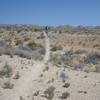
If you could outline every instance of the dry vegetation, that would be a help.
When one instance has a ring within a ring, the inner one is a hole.
[[[76,27],[65,25],[66,26],[50,27],[49,28],[49,37],[51,45],[50,54],[50,60],[45,64],[46,66],[45,68],[36,80],[32,80],[33,84],[31,98],[29,95],[26,97],[21,96],[23,95],[19,95],[19,100],[99,100],[100,98],[100,44],[100,28],[99,26],[93,27],[88,27],[80,26]],[[15,94],[14,88],[15,90],[18,84],[19,86],[20,78],[22,78],[23,77],[25,73],[30,72],[33,67],[35,67],[35,62],[37,62],[42,61],[45,54],[45,44],[44,37],[42,33],[45,27],[33,25],[0,25],[0,100],[6,100],[5,97],[9,97],[9,93],[13,93],[10,91],[14,91],[13,94]],[[30,76],[27,76],[27,80]]]

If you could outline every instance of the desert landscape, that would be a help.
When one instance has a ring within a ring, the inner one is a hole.
[[[100,100],[100,27],[98,26],[93,27],[89,26],[71,26],[67,25],[54,27],[53,26],[49,26],[48,32],[48,36],[45,31],[45,26],[31,25],[19,25],[15,24],[17,25],[0,25],[0,100]]]

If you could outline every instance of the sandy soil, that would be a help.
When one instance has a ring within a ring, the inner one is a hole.
[[[57,44],[61,43],[62,40],[63,42],[64,37],[58,39],[58,37],[53,36],[54,39],[51,40],[52,35],[51,37],[50,35],[50,41],[49,43],[49,38],[48,38],[45,33],[46,40],[45,38],[46,48],[46,53],[43,61],[41,62],[37,62],[32,60],[24,59],[26,58],[21,58],[17,56],[12,57],[14,58],[10,58],[10,57],[5,55],[1,56],[0,57],[0,66],[3,66],[5,63],[6,62],[11,66],[13,70],[13,74],[12,77],[8,78],[0,78],[0,100],[48,100],[48,99],[43,96],[46,89],[51,86],[54,86],[55,88],[54,96],[52,100],[64,100],[60,98],[62,94],[62,93],[67,91],[70,95],[65,100],[100,100],[100,74],[98,73],[92,72],[88,73],[80,71],[75,71],[67,68],[65,69],[61,67],[61,68],[58,67],[50,63],[48,63],[48,61],[50,57],[50,44],[51,44],[55,41],[56,38],[56,42]],[[14,84],[14,88],[12,89],[6,89],[2,88],[2,85],[7,81],[9,81]],[[69,84],[71,85],[67,88],[64,88],[63,85],[65,84],[63,81],[62,83],[62,78],[60,76],[63,72],[66,77],[66,83],[70,83]],[[93,44],[91,44],[93,41],[89,41],[89,44],[87,43],[85,42],[86,38],[84,40],[84,36],[83,35],[83,40],[81,40],[86,43],[86,48],[90,44],[89,48],[93,48]],[[13,79],[14,76],[17,71],[20,73],[20,78],[16,80]],[[38,96],[34,96],[34,94],[36,91],[40,91],[39,92]],[[66,43],[68,43],[68,41],[64,41],[63,46],[66,46]],[[75,36],[76,41],[71,46],[75,44],[76,43],[77,45],[77,40]],[[100,40],[96,38],[95,42]],[[46,70],[47,66],[50,69]],[[96,46],[95,48],[99,50]],[[20,97],[20,96],[24,98],[22,99]],[[82,45],[79,46],[83,46],[83,43]],[[73,40],[74,36],[72,39]],[[97,43],[99,46],[98,42]],[[66,37],[65,38],[66,40]]]

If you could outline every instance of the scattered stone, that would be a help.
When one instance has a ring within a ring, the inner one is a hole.
[[[85,78],[87,78],[86,74],[84,77]]]
[[[19,79],[20,77],[19,72],[17,72],[14,77],[13,79]]]
[[[13,84],[8,81],[4,83],[2,87],[2,88],[7,89],[13,89],[14,85],[15,84]]]
[[[43,72],[50,70],[49,69],[48,65],[47,67],[44,68],[46,69],[43,69]]]
[[[39,90],[37,91],[32,95],[37,96],[38,96],[40,91]]]
[[[66,92],[62,93],[62,96],[59,98],[63,99],[67,99],[70,95],[70,93]]]
[[[53,83],[55,79],[53,78],[46,83]]]
[[[50,100],[52,100],[54,96],[55,87],[52,86],[48,88],[44,91],[44,97]]]
[[[41,74],[40,77],[43,77],[43,74]]]
[[[82,93],[87,94],[87,91],[78,91],[78,93]]]
[[[21,96],[18,98],[21,100],[26,100]]]
[[[68,88],[70,85],[70,83],[65,83],[63,86],[64,88]]]

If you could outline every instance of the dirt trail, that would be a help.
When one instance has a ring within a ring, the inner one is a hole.
[[[33,81],[37,79],[40,75],[45,67],[47,65],[45,65],[48,61],[50,57],[50,46],[49,39],[46,33],[44,31],[45,38],[46,48],[45,46],[46,52],[44,58],[45,59],[41,62],[34,62],[34,65],[36,66],[32,66],[31,71],[26,71],[23,76],[20,77],[20,78],[14,87],[14,89],[10,92],[8,98],[6,95],[6,99],[3,100],[19,100],[20,95],[21,96],[24,97],[25,100],[33,100],[31,99],[32,95],[32,91],[34,90],[32,90],[34,86],[33,85]]]
[[[44,59],[44,63],[48,62],[48,61],[50,58],[50,42],[48,37],[46,33],[44,32],[45,37],[46,39],[45,38],[46,48],[45,46],[46,50],[46,53]]]

